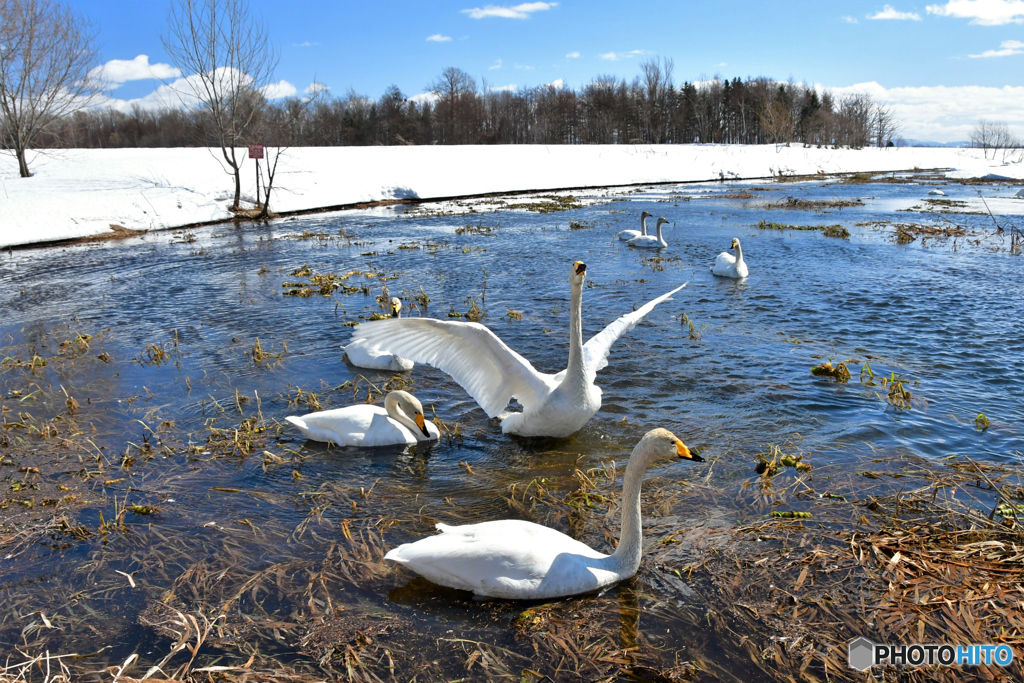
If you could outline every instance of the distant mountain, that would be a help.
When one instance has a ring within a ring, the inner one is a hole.
[[[942,142],[929,141],[910,139],[904,139],[901,146],[918,147],[934,147],[953,148],[970,147],[971,143],[967,141],[958,141],[942,143]]]

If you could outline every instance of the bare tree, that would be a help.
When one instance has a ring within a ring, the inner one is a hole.
[[[887,147],[892,145],[900,130],[900,125],[891,108],[878,104],[874,107],[874,135],[877,147]]]
[[[1020,141],[1016,139],[1005,122],[998,122],[981,119],[970,134],[971,147],[982,148],[984,156],[988,159],[990,150],[993,159],[995,159],[998,151],[1003,149],[1003,158],[1004,162],[1013,149],[1020,147]]]
[[[163,44],[175,65],[185,74],[194,74],[186,79],[186,90],[178,93],[184,104],[197,102],[208,111],[214,136],[234,180],[233,210],[240,210],[241,185],[240,171],[244,156],[238,148],[250,142],[265,101],[261,91],[271,80],[278,58],[263,23],[251,14],[245,0],[174,0],[168,19],[169,34],[162,38]]]
[[[18,159],[20,177],[31,176],[26,157],[26,150],[34,146],[39,138],[61,119],[88,105],[95,88],[89,77],[89,68],[95,59],[94,38],[91,27],[84,18],[58,0],[0,0],[0,146],[12,151]]]
[[[441,122],[441,142],[445,144],[464,144],[471,141],[469,134],[472,124],[473,111],[476,98],[476,85],[474,79],[466,72],[455,67],[446,67],[438,78],[427,87],[427,91],[437,96],[436,110]]]
[[[781,100],[777,99],[764,106],[758,114],[761,127],[769,141],[776,144],[789,142],[793,139],[794,123],[789,109]]]

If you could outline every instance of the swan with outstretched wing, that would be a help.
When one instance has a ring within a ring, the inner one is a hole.
[[[373,346],[380,350],[435,367],[451,375],[490,416],[502,418],[502,432],[524,436],[567,437],[582,428],[601,406],[601,389],[594,384],[597,372],[607,366],[610,348],[614,342],[658,305],[686,286],[682,285],[613,322],[586,343],[582,343],[582,290],[586,272],[585,263],[573,263],[571,272],[570,347],[567,369],[554,375],[537,371],[530,362],[509,347],[487,327],[478,323],[436,320],[427,318],[403,318],[362,323],[355,328],[351,340]],[[503,412],[512,398],[523,406],[523,412]]]

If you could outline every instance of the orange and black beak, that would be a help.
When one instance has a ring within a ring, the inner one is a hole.
[[[575,266],[575,272],[577,275],[581,275],[586,272],[586,267],[585,263],[581,262],[576,262]]]
[[[676,445],[676,451],[678,457],[691,460],[695,462],[705,462],[705,460],[700,456],[691,452],[683,442],[677,440]]]
[[[430,434],[425,426],[425,422],[423,414],[415,414],[415,420],[416,424],[425,436],[430,437]]]

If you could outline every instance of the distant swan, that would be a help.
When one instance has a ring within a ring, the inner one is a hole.
[[[711,268],[711,272],[717,276],[739,279],[748,277],[748,269],[743,257],[740,241],[734,237],[731,244],[731,248],[735,250],[735,256],[727,252],[723,252],[719,254],[714,265]]]
[[[341,346],[351,364],[357,367],[400,372],[412,370],[416,364],[412,361],[389,353],[384,353],[375,347],[359,343],[352,343],[347,346]],[[391,297],[390,302],[392,318],[401,318],[402,302],[396,297]]]
[[[628,242],[629,246],[635,247],[656,249],[665,248],[668,246],[662,235],[661,225],[668,223],[667,219],[663,217],[659,217],[656,226],[657,236],[645,235],[633,239]]]
[[[648,212],[644,210],[641,214],[641,229],[640,231],[629,229],[620,231],[615,235],[621,240],[630,240],[647,234],[646,218],[653,216]]]
[[[478,323],[417,318],[395,319],[362,323],[355,328],[352,339],[435,367],[451,375],[478,403],[489,417],[501,417],[503,433],[531,436],[566,437],[582,428],[601,406],[601,389],[594,384],[596,373],[607,365],[611,346],[622,334],[631,329],[656,306],[681,289],[685,284],[649,302],[635,311],[618,318],[584,345],[582,341],[582,291],[586,268],[585,263],[577,261],[572,266],[570,278],[571,295],[568,368],[555,375],[539,372],[527,360],[511,349],[488,328]],[[522,412],[501,413],[513,397],[524,407]]]
[[[436,524],[440,534],[396,547],[385,555],[385,559],[402,564],[436,584],[472,592],[479,596],[506,599],[548,599],[591,592],[633,576],[638,570],[642,554],[641,485],[645,471],[652,462],[662,457],[675,456],[704,463],[668,430],[658,428],[648,432],[633,450],[626,469],[623,483],[621,531],[617,548],[613,554],[605,555],[574,539],[551,528],[521,520],[504,520],[457,526]]]
[[[311,413],[301,417],[287,416],[286,421],[298,428],[307,439],[324,442],[331,442],[340,446],[370,447],[403,444],[414,444],[418,442],[439,439],[439,430],[433,423],[425,421],[422,405],[412,394],[404,391],[392,391],[385,397],[384,408],[375,405],[361,404]]]

